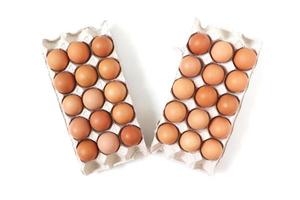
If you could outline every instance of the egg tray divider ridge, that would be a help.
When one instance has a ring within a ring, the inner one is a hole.
[[[216,167],[223,155],[217,160],[207,160],[203,158],[200,152],[190,153],[183,151],[179,146],[178,141],[174,144],[170,145],[163,144],[159,142],[156,136],[156,133],[159,126],[167,121],[162,113],[162,116],[158,123],[154,134],[155,134],[150,150],[153,154],[154,152],[161,153],[168,158],[185,163],[185,164],[194,169],[201,169],[205,171],[209,174],[213,174]],[[200,21],[196,18],[190,33],[185,41],[185,46],[180,49],[183,57],[187,55],[192,55],[188,49],[186,44],[189,38],[193,33],[200,32],[208,34],[212,41],[221,40],[229,42],[237,49],[244,47],[255,49],[258,58],[261,45],[261,42],[256,40],[251,39],[240,33],[234,33],[230,31],[210,26],[205,27],[201,25]],[[223,145],[223,154],[225,151],[227,143],[230,137],[234,132],[234,124],[241,107],[244,96],[247,90],[248,86],[244,92],[238,93],[232,93],[227,90],[224,83],[213,87],[218,91],[219,96],[225,93],[233,94],[240,100],[240,105],[235,115],[225,117],[232,123],[232,131],[228,138],[219,140]],[[214,63],[209,52],[202,55],[196,56],[203,61],[204,66],[210,63]],[[179,100],[187,106],[188,111],[198,107],[194,101],[194,97],[187,100]],[[202,78],[201,74],[193,78],[189,78],[195,83],[196,89],[203,85],[206,85]],[[179,123],[174,123],[181,133],[188,130],[193,130],[189,128],[185,120]],[[208,111],[211,119],[219,115],[215,105],[211,107],[201,109]],[[199,133],[203,141],[211,137],[208,131],[208,128],[200,130],[194,130]],[[231,59],[229,62],[221,63],[227,72],[236,69]],[[248,76],[250,81],[255,66],[250,70],[244,71]],[[170,91],[167,100],[169,102],[176,99]],[[182,76],[178,67],[174,81]]]
[[[105,155],[100,152],[95,160],[84,163],[76,156],[79,163],[84,174],[88,174],[105,170],[121,164],[144,156],[148,154],[148,151],[143,137],[141,142],[137,145],[132,147],[126,147],[121,144],[119,149],[117,152],[110,155]],[[65,50],[67,49],[69,44],[73,41],[82,41],[89,44],[95,36],[102,35],[106,35],[113,38],[109,29],[109,25],[105,20],[99,29],[92,27],[88,27],[81,29],[75,33],[63,33],[58,38],[53,40],[45,39],[43,41],[43,53],[45,61],[51,81],[52,81],[56,73],[50,69],[46,61],[47,52],[52,49],[59,48]],[[65,95],[59,93],[53,86],[55,91],[67,128],[72,118],[64,113],[61,103]],[[89,64],[96,68],[97,64],[102,58],[97,57],[91,53],[91,56],[85,64]],[[92,87],[103,90],[106,83],[109,82],[98,77],[96,84]],[[118,135],[120,130],[124,125],[119,125],[113,122],[112,126],[106,131],[110,131]],[[82,112],[75,117],[81,116],[88,119],[92,111],[90,111],[84,107]],[[98,137],[102,133],[97,133],[92,129],[88,138],[96,142]],[[85,89],[82,88],[76,84],[75,90],[69,94],[76,94],[81,96]],[[101,109],[103,109],[110,112],[113,106],[114,105],[106,100]],[[73,73],[78,65],[70,62],[65,70]],[[121,63],[121,72],[115,80],[124,82],[127,85],[122,72],[123,68]],[[127,86],[128,94],[125,100],[123,101],[133,105],[129,90]],[[69,135],[72,143],[75,154],[76,154],[76,147],[78,142]],[[112,53],[107,58],[111,57],[119,60],[115,47]],[[130,124],[140,127],[135,113],[135,118]]]

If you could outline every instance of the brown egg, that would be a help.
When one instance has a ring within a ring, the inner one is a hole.
[[[232,126],[230,122],[227,118],[219,116],[213,119],[209,125],[209,133],[215,138],[220,139],[224,139],[228,137],[231,132],[232,128]]]
[[[233,95],[229,94],[223,94],[219,99],[217,105],[217,109],[219,113],[225,115],[230,116],[234,115],[237,111],[239,107],[239,101],[237,97]]]
[[[195,102],[201,107],[210,107],[216,104],[218,98],[218,94],[216,89],[215,88],[211,86],[208,86],[204,85],[206,86],[201,86],[197,91],[195,95]]]
[[[163,123],[158,127],[156,135],[160,143],[166,144],[170,145],[176,143],[178,139],[179,135],[179,131],[177,127],[174,125],[170,123]]]
[[[97,144],[93,141],[89,139],[84,139],[86,140],[81,141],[77,146],[76,150],[80,160],[83,162],[86,162],[91,161],[96,159],[98,155],[98,151]]]
[[[84,139],[88,137],[91,131],[91,128],[88,120],[82,117],[75,117],[77,118],[73,118],[70,123],[68,128],[71,135],[75,140],[80,140]]]
[[[228,74],[226,79],[225,84],[228,90],[234,93],[237,93],[242,92],[247,88],[249,80],[248,75],[244,72],[236,70],[234,70]]]
[[[97,144],[100,151],[101,152],[106,155],[109,155],[114,153],[117,152],[120,146],[120,142],[118,136],[115,134],[111,132],[105,132],[98,137]]]
[[[186,117],[187,113],[187,109],[184,103],[177,101],[172,101],[168,103],[167,104],[164,110],[164,115],[167,120],[174,123],[178,123],[183,121]]]
[[[229,42],[221,41],[217,41],[212,47],[210,52],[212,59],[216,62],[223,63],[228,62],[232,58],[234,51],[233,47]]]
[[[54,71],[61,71],[65,69],[68,65],[69,61],[69,59],[66,52],[64,50],[60,49],[52,49],[47,55],[47,62],[50,68]]]
[[[188,55],[190,56],[185,56],[181,61],[179,69],[182,75],[188,78],[192,78],[195,77],[200,74],[201,69],[202,67],[202,63],[199,58],[195,57],[196,56],[192,56]]]
[[[201,109],[196,108],[196,109],[191,110],[189,114],[188,113],[187,121],[188,125],[193,129],[203,129],[207,127],[209,123],[210,117],[207,111],[205,111]]]
[[[97,56],[101,57],[105,57],[109,56],[112,52],[114,47],[113,42],[110,37],[103,35],[101,36],[96,36],[93,40],[91,46],[93,53]]]
[[[59,93],[66,94],[72,92],[76,86],[75,80],[73,74],[72,74],[69,72],[64,71],[59,73],[54,77],[53,84],[55,88]]]
[[[256,52],[252,49],[246,48],[241,48],[235,53],[233,61],[237,69],[243,70],[243,71],[252,69],[254,65],[255,65],[257,60],[257,56]]]
[[[75,74],[75,78],[78,84],[82,87],[88,87],[92,86],[96,83],[98,78],[97,75],[96,69],[90,65],[82,65],[76,69]]]
[[[126,86],[123,82],[117,81],[110,81],[112,82],[108,82],[104,88],[104,93],[105,97],[109,102],[114,103],[118,103],[122,101],[126,98],[127,94],[127,90]]]
[[[80,114],[83,108],[83,106],[81,98],[77,95],[69,95],[65,97],[62,102],[62,107],[65,113],[70,116],[74,116]]]
[[[75,41],[70,43],[68,49],[67,48],[67,53],[69,57],[69,58],[73,63],[78,64],[82,64],[88,61],[90,57],[90,51],[89,47],[86,43],[82,42]]]
[[[217,160],[222,156],[223,152],[223,147],[222,143],[215,139],[211,138],[212,139],[205,140],[202,145],[201,150],[200,150],[203,157],[207,160]]]
[[[130,147],[137,145],[141,142],[142,138],[142,136],[141,129],[138,127],[134,125],[128,125],[124,127],[123,127],[120,132],[119,136],[120,136],[121,141],[125,146]]]
[[[195,89],[195,86],[193,81],[189,79],[185,78],[180,78],[174,81],[172,88],[172,92],[175,97],[180,100],[188,99],[192,97],[194,93]]]
[[[182,149],[187,152],[194,152],[200,149],[200,148],[202,141],[201,137],[197,132],[193,131],[185,131],[181,136],[179,140],[179,144]]]
[[[116,59],[112,58],[107,58],[102,60],[101,60],[98,65],[98,71],[102,79],[109,80],[111,80],[117,78],[121,70],[120,64],[119,63]]]
[[[112,119],[109,112],[108,112],[104,110],[98,110],[100,111],[96,111],[91,114],[89,120],[90,120],[90,124],[93,129],[98,132],[100,132],[106,130],[110,128],[112,124]]]
[[[123,103],[116,104],[113,108],[111,114],[112,112],[112,117],[115,122],[122,125],[126,124],[130,122],[134,119],[135,115],[134,109],[133,109],[132,105],[128,104],[129,103],[121,102]]]
[[[102,91],[96,88],[90,88],[85,91],[82,96],[82,100],[85,107],[90,110],[94,110],[98,109],[102,107],[105,101],[104,96]]]
[[[205,83],[209,85],[217,85],[222,83],[224,79],[225,75],[225,71],[223,67],[217,64],[212,63],[210,64],[209,64],[204,68],[202,76]]]
[[[201,33],[197,32],[199,33],[194,33],[189,39],[188,44],[188,48],[192,54],[200,55],[208,52],[211,45],[211,40],[207,34]]]

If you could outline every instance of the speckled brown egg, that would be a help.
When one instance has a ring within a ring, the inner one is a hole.
[[[119,136],[121,141],[124,146],[131,147],[137,145],[141,142],[142,138],[142,136],[141,129],[138,127],[134,125],[128,125],[124,127],[123,127],[120,132]]]
[[[195,152],[199,150],[202,142],[201,136],[196,132],[194,131],[186,131],[181,135],[179,140],[179,144],[182,149],[187,152]]]
[[[127,90],[126,86],[123,82],[117,81],[110,81],[112,82],[108,82],[104,88],[104,93],[105,97],[109,102],[113,103],[117,103],[122,101],[126,98],[127,94]]]
[[[226,79],[225,84],[228,90],[234,93],[237,93],[242,92],[247,88],[249,80],[248,75],[244,72],[238,70],[234,70],[227,75]]]
[[[219,139],[223,139],[228,138],[229,134],[230,135],[232,128],[232,126],[230,122],[227,118],[220,116],[216,116],[218,117],[213,118],[209,125],[209,127],[208,129],[210,134],[215,138]]]
[[[216,103],[218,99],[218,95],[217,91],[214,87],[210,86],[201,86],[197,91],[195,95],[195,100],[196,104],[200,106],[201,107],[210,107],[216,104]]]
[[[93,129],[98,132],[100,132],[106,130],[110,128],[112,124],[112,119],[110,113],[104,110],[98,110],[100,111],[96,111],[91,114],[89,120],[90,120],[90,124]]]
[[[182,58],[179,69],[182,75],[188,78],[192,78],[195,77],[200,74],[202,66],[202,61],[201,63],[200,59],[195,56],[193,56],[189,55]]]
[[[124,125],[130,122],[134,119],[135,115],[134,109],[133,108],[130,104],[123,102],[116,104],[111,111],[113,120],[118,124]]]
[[[70,43],[68,48],[67,51],[68,56],[71,61],[76,64],[82,64],[88,61],[90,57],[90,51],[89,47],[86,43],[82,42],[75,41]]]
[[[158,127],[156,135],[159,142],[165,144],[169,145],[173,144],[177,142],[179,136],[179,132],[178,128],[174,125],[170,123],[163,123]]]
[[[184,103],[177,101],[172,101],[168,103],[167,104],[164,110],[164,115],[167,120],[174,123],[178,123],[183,121],[186,117],[187,113],[187,109]]]
[[[188,115],[187,120],[188,125],[193,129],[203,129],[207,127],[209,123],[210,117],[207,111],[200,109],[196,108],[192,110],[191,110]]]
[[[102,107],[105,101],[105,99],[103,93],[100,89],[94,88],[90,88],[85,91],[82,96],[82,100],[85,107],[90,110],[94,110],[98,109]]]
[[[219,113],[225,115],[230,116],[234,115],[237,111],[239,107],[239,101],[237,97],[233,95],[229,94],[223,94],[219,99],[217,103],[217,109]]]
[[[65,97],[62,102],[62,106],[63,110],[66,114],[70,116],[74,116],[80,114],[83,108],[82,100],[81,99],[78,95],[73,95],[73,94]]]
[[[64,50],[60,49],[52,49],[47,55],[47,62],[50,68],[54,71],[61,71],[65,69],[68,65],[69,61],[69,59],[66,52]]]
[[[94,141],[89,139],[86,139],[82,141],[77,145],[76,150],[77,154],[79,158],[82,162],[86,162],[91,161],[96,159],[98,155],[98,150],[97,145]]]
[[[211,138],[212,139],[205,140],[202,145],[200,150],[203,157],[207,160],[217,160],[222,156],[223,152],[223,147],[222,143],[215,139]]]
[[[97,144],[100,151],[101,152],[106,155],[109,155],[114,153],[117,152],[120,146],[120,142],[118,137],[115,133],[109,132],[105,132],[98,137]]]
[[[199,33],[195,33],[189,38],[188,45],[187,45],[190,52],[196,55],[201,55],[208,52],[210,48],[211,44],[211,40],[209,36],[207,34],[201,33],[197,32]]]
[[[73,91],[76,85],[75,79],[73,75],[69,72],[64,71],[59,73],[54,77],[53,82],[53,84],[56,90],[60,93],[65,94],[69,93]]]
[[[107,58],[102,60],[101,60],[98,65],[98,71],[101,78],[107,80],[111,80],[117,78],[121,70],[120,64],[119,63],[116,59],[112,58]]]
[[[90,65],[82,65],[76,69],[75,74],[75,78],[78,84],[82,87],[88,87],[92,86],[96,83],[98,78],[97,73],[95,68]]]
[[[243,71],[252,69],[256,63],[257,61],[257,56],[256,52],[252,49],[246,48],[241,48],[235,53],[233,61],[237,69],[243,70]]]
[[[212,58],[215,62],[224,63],[230,61],[233,55],[234,51],[233,47],[229,42],[221,41],[216,41],[218,42],[214,43],[211,49],[210,53]]]
[[[68,128],[71,135],[75,140],[81,140],[89,136],[90,132],[91,132],[91,128],[88,120],[83,117],[77,117],[73,119],[72,119],[70,123]]]
[[[204,69],[202,75],[204,82],[209,85],[217,85],[222,83],[225,77],[225,71],[223,67],[217,64],[211,63],[212,64],[208,64]]]
[[[188,99],[192,97],[195,91],[195,86],[193,81],[187,78],[178,78],[180,79],[175,80],[172,87],[172,92],[175,97],[180,100],[183,100]]]
[[[97,56],[101,57],[105,57],[109,56],[112,52],[114,47],[112,39],[110,37],[103,35],[101,36],[96,36],[93,40],[91,44],[91,46],[93,53]]]

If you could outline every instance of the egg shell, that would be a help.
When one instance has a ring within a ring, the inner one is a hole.
[[[193,81],[187,78],[183,78],[183,77],[174,81],[172,88],[172,92],[175,97],[180,100],[183,100],[188,99],[192,97],[195,91],[195,85]]]
[[[247,48],[243,47],[245,48],[241,48],[238,50],[236,52],[233,59],[234,65],[235,65],[237,69],[245,71],[248,70],[252,69],[255,65],[257,61],[257,55],[255,51],[253,49]]]
[[[97,81],[98,77],[96,70],[93,66],[89,65],[82,65],[78,67],[75,72],[75,78],[77,83],[82,87],[90,87],[94,85]]]
[[[55,89],[60,93],[63,94],[67,94],[73,91],[76,85],[75,79],[72,73],[64,71],[57,74],[56,75],[53,80],[53,84]]]
[[[237,70],[232,70],[227,76],[225,82],[226,87],[230,92],[237,93],[244,92],[247,87],[249,82],[249,78],[247,74],[245,72]]]
[[[133,106],[125,102],[121,102],[113,106],[111,113],[112,113],[112,117],[115,122],[115,123],[123,125],[128,123],[132,121],[135,117],[135,112]]]
[[[127,147],[131,147],[137,145],[141,142],[142,138],[142,136],[141,129],[138,127],[134,125],[125,125],[120,131],[119,136],[121,141],[123,145]]]
[[[200,55],[204,54],[208,52],[211,46],[211,41],[210,37],[206,34],[198,32],[199,33],[196,33],[192,34],[188,42],[187,46],[190,52],[196,55]]]
[[[97,67],[100,77],[105,80],[111,80],[117,78],[121,71],[120,63],[115,59],[113,58],[104,58],[106,59],[102,59],[98,64],[98,67]]]
[[[88,120],[83,117],[80,116],[80,117],[73,118],[70,123],[68,128],[69,132],[74,139],[76,140],[80,140],[84,139],[88,137],[91,131],[91,128]]]
[[[187,113],[187,108],[185,104],[179,101],[174,100],[174,101],[169,102],[165,107],[164,111],[164,115],[167,120],[174,123],[182,122],[186,117]]]
[[[109,56],[112,52],[114,48],[114,45],[112,40],[109,36],[103,35],[101,36],[97,36],[92,40],[91,44],[91,48],[94,55],[101,57],[105,57]]]
[[[86,90],[85,90],[83,94],[82,95],[82,100],[85,107],[89,110],[93,110],[100,109],[103,105],[105,101],[105,99],[103,93],[100,89],[96,88],[90,88]]]
[[[110,113],[105,110],[98,110],[92,113],[91,114],[89,119],[91,127],[97,132],[105,131],[105,130],[109,129],[112,125],[112,118],[110,114]]]
[[[186,131],[181,135],[179,140],[179,144],[182,149],[187,152],[195,152],[199,150],[202,142],[201,136],[196,132],[194,131]]]
[[[126,98],[127,94],[127,89],[126,84],[120,81],[110,81],[112,82],[108,82],[104,88],[104,93],[106,100],[107,100],[112,103],[118,103],[122,101]]]
[[[209,113],[207,111],[197,108],[195,108],[189,112],[187,119],[187,123],[190,128],[195,129],[203,129],[207,127],[209,123],[210,119]]]
[[[194,99],[197,105],[201,106],[199,107],[205,107],[203,108],[214,106],[216,103],[218,99],[218,93],[216,89],[214,87],[205,85],[197,89]]]
[[[82,162],[88,162],[96,159],[98,155],[98,150],[97,145],[94,141],[89,139],[86,139],[78,143],[77,148],[76,146],[76,151],[79,158]]]
[[[157,130],[156,136],[159,141],[164,144],[170,145],[176,143],[179,137],[179,133],[180,134],[178,129],[174,124],[170,123],[164,123],[160,125]]]
[[[215,62],[221,63],[225,63],[231,60],[233,56],[234,52],[234,49],[231,43],[224,41],[218,41],[214,43],[210,51],[210,54],[212,58]]]
[[[63,110],[66,114],[70,116],[74,116],[80,114],[82,112],[83,108],[83,106],[81,98],[77,95],[72,94],[65,97],[64,98],[62,102],[62,106]]]
[[[70,43],[67,49],[67,52],[68,56],[71,61],[72,62],[76,64],[82,64],[88,61],[91,55],[89,46],[84,42],[76,41],[74,41]]]
[[[105,132],[99,136],[97,140],[97,145],[101,153],[106,154],[104,155],[109,155],[114,153],[117,152],[120,146],[120,142],[118,137],[115,133],[111,132]]]
[[[190,55],[186,55],[188,56],[183,57],[180,64],[179,68],[180,72],[184,77],[191,78],[198,76],[200,74],[203,64],[202,60],[195,56]]]
[[[202,74],[203,80],[207,85],[218,85],[222,83],[224,81],[226,72],[223,66],[213,63],[211,63],[207,65],[206,66],[204,69]]]
[[[219,99],[217,105],[217,109],[219,113],[223,115],[230,116],[234,115],[237,111],[239,107],[240,101],[239,103],[239,99],[235,96],[230,94],[223,94]]]
[[[54,49],[49,52],[48,51],[47,58],[47,63],[50,68],[54,71],[58,72],[63,70],[67,67],[69,63],[69,59],[67,54],[64,50],[60,49]]]
[[[201,147],[201,150],[200,150],[203,157],[204,158],[207,160],[217,160],[222,156],[223,152],[223,146],[221,142],[215,139],[211,138],[209,139],[204,141]]]

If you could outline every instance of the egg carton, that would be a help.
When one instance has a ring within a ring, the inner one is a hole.
[[[215,169],[221,158],[217,160],[207,160],[203,158],[200,152],[190,153],[182,150],[177,141],[175,144],[169,145],[163,144],[158,141],[156,134],[158,127],[167,121],[162,113],[162,116],[157,125],[154,138],[150,150],[152,153],[161,153],[168,158],[182,162],[194,169],[198,169],[206,171],[209,174],[213,174]],[[242,34],[233,32],[223,29],[210,26],[205,27],[201,25],[200,20],[196,19],[186,41],[185,45],[180,50],[183,57],[187,55],[192,55],[188,49],[186,44],[189,38],[193,33],[200,32],[208,34],[212,41],[223,40],[231,43],[234,47],[234,49],[238,49],[242,47],[253,48],[256,52],[258,58],[261,42],[249,38]],[[234,123],[241,107],[246,90],[241,93],[232,93],[227,90],[223,81],[220,85],[214,86],[220,96],[225,93],[233,94],[240,100],[240,105],[235,115],[231,116],[226,116],[232,124],[233,132],[230,134],[232,135],[234,131]],[[198,107],[195,102],[193,97],[187,100],[179,100],[184,103],[189,111]],[[188,126],[186,120],[179,123],[173,123],[178,128],[180,133],[183,133],[184,131],[191,130]],[[209,52],[202,55],[196,56],[203,61],[204,65],[214,62],[211,57]],[[200,134],[202,141],[211,138],[207,128],[200,130],[193,130]],[[215,106],[207,108],[200,108],[207,111],[210,115],[211,119],[219,115],[220,115]],[[199,75],[194,78],[190,78],[195,84],[196,88],[205,85],[201,75]],[[221,63],[227,72],[236,69],[231,59],[229,62]],[[223,144],[223,154],[224,152],[228,141],[230,137],[221,140],[217,139]],[[169,102],[176,99],[170,91],[167,102]],[[255,65],[252,69],[246,72],[250,81]],[[182,77],[178,67],[178,69],[174,80]]]
[[[85,163],[81,161],[77,155],[77,159],[80,165],[83,174],[88,174],[102,171],[144,156],[148,154],[148,150],[145,144],[144,137],[143,137],[141,142],[137,145],[132,147],[126,147],[121,144],[117,152],[110,155],[106,155],[99,153],[96,159]],[[51,81],[52,81],[56,73],[51,70],[46,61],[47,52],[52,49],[59,48],[65,50],[67,49],[69,44],[73,41],[81,41],[89,44],[95,36],[105,35],[113,37],[110,31],[110,25],[105,21],[99,28],[89,27],[84,28],[74,33],[63,33],[57,38],[52,40],[48,39],[43,39],[43,54]],[[65,95],[58,93],[53,86],[67,128],[72,118],[64,113],[61,103]],[[91,55],[90,59],[84,64],[89,64],[95,68],[101,59],[101,58]],[[106,131],[110,131],[118,135],[120,130],[124,125],[119,125],[113,122],[112,126]],[[100,89],[103,91],[104,87],[108,81],[98,78],[98,82],[92,87]],[[73,73],[78,66],[70,61],[65,71]],[[70,94],[74,94],[81,96],[85,89],[77,85],[73,92]],[[106,100],[102,108],[110,113],[113,106],[114,105]],[[99,135],[99,133],[92,130],[88,138],[96,142]],[[85,108],[79,115],[88,119],[92,111]],[[126,86],[126,82],[122,72],[123,68],[121,63],[121,71],[117,78],[113,80],[125,82]],[[123,102],[133,105],[129,90],[127,86],[128,95]],[[107,58],[114,58],[119,60],[119,58],[115,47],[112,53]],[[76,147],[78,142],[70,136],[74,151],[76,154]],[[136,115],[134,119],[130,124],[140,127]]]

